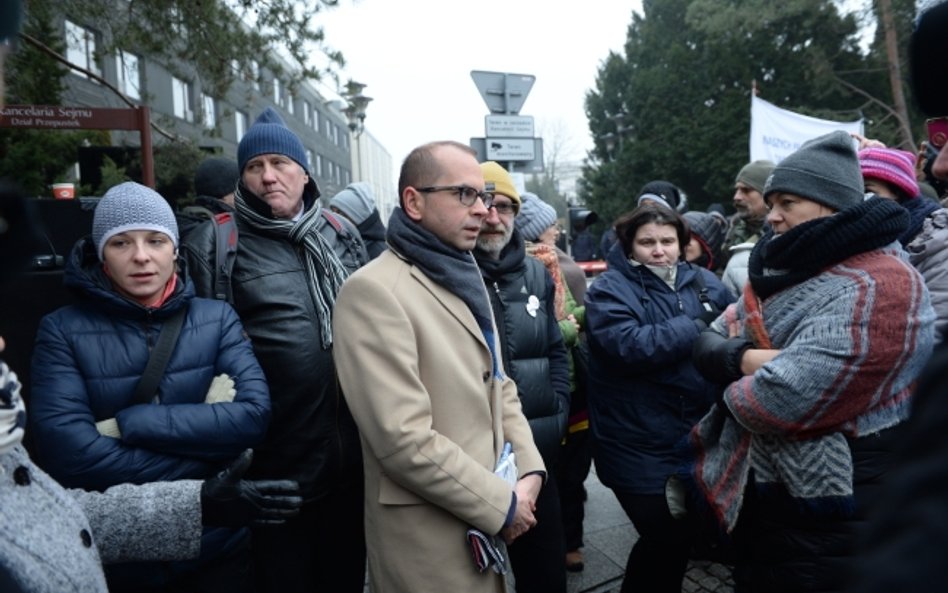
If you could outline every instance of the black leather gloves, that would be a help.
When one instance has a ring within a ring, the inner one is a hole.
[[[206,526],[229,527],[240,527],[252,524],[257,525],[267,525],[280,524],[298,514],[302,502],[297,481],[288,480],[240,480],[252,462],[252,449],[247,449],[231,465],[203,483],[201,491],[202,523]]]
[[[694,319],[695,324],[699,329],[701,331],[708,328],[714,320],[715,320],[721,315],[721,311],[710,311],[704,310],[699,316]]]
[[[753,343],[742,338],[727,338],[713,331],[703,331],[696,340],[693,347],[693,361],[696,367],[705,378],[716,383],[725,384],[730,383],[744,376],[741,370],[741,361],[744,353],[749,349],[754,347]]]

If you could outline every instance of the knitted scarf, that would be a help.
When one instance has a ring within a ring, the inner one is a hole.
[[[393,250],[404,257],[417,267],[430,279],[461,299],[469,308],[485,338],[491,353],[495,377],[502,378],[497,356],[492,311],[480,270],[471,252],[463,252],[443,242],[435,235],[408,217],[401,208],[395,208],[389,218],[386,239]]]
[[[239,182],[235,194],[235,206],[238,214],[244,222],[263,233],[288,240],[292,244],[302,248],[304,259],[307,284],[314,301],[319,319],[321,344],[324,350],[328,350],[332,343],[331,317],[337,293],[348,276],[348,271],[339,259],[334,250],[318,230],[321,219],[321,208],[317,200],[297,221],[275,219],[262,215],[248,203],[248,199],[260,200],[252,194]]]
[[[768,229],[752,250],[748,264],[748,277],[756,293],[762,300],[787,287],[795,285],[817,274],[825,268],[859,253],[882,247],[896,240],[909,224],[909,216],[905,209],[890,200],[872,199],[827,217],[816,219],[800,224],[783,234],[775,236],[772,229]]]
[[[907,229],[899,237],[900,244],[904,247],[908,245],[921,231],[923,227],[925,219],[933,212],[939,209],[939,205],[933,201],[920,196],[899,202],[900,205],[909,213],[911,220]]]
[[[725,316],[730,329],[761,348],[773,347],[782,351],[763,371],[742,378],[725,387],[724,398],[690,431],[688,446],[691,463],[687,477],[699,507],[709,509],[717,524],[729,533],[736,524],[750,476],[758,489],[784,492],[809,512],[832,514],[852,512],[852,458],[847,436],[861,436],[893,426],[905,417],[914,380],[928,356],[932,338],[922,330],[933,316],[924,306],[922,280],[907,266],[891,265],[895,250],[880,253],[877,249],[893,243],[908,223],[908,214],[889,200],[871,200],[832,216],[810,221],[776,237],[769,231],[756,246],[750,259],[750,282],[736,308],[730,306]],[[839,320],[837,328],[815,327],[814,320],[829,317]],[[894,282],[901,287],[896,293],[884,290]]]
[[[561,320],[567,316],[565,304],[565,290],[566,290],[560,268],[558,255],[552,246],[540,243],[525,242],[526,253],[541,262],[550,274],[553,279],[555,292],[554,293],[554,304],[556,319]]]

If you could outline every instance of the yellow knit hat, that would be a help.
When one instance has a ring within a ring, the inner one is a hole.
[[[519,205],[521,204],[521,199],[508,172],[500,165],[496,162],[492,161],[488,161],[480,164],[481,169],[485,180],[485,191],[502,194],[510,198]]]

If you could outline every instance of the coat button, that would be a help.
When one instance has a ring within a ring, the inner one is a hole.
[[[31,481],[29,470],[24,466],[18,466],[14,471],[13,477],[16,484],[21,486],[25,486],[30,485]]]
[[[485,371],[482,376],[483,382],[485,383],[489,382],[491,375],[489,371]]]
[[[89,548],[92,546],[92,539],[91,535],[88,530],[82,529],[80,533],[81,540],[84,547]]]

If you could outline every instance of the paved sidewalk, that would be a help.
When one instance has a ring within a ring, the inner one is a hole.
[[[581,573],[568,573],[568,593],[618,593],[629,552],[638,536],[612,492],[600,483],[593,468],[585,483],[588,494],[584,527],[584,551],[585,567]],[[692,561],[682,586],[683,593],[733,593],[729,567],[707,562]]]

